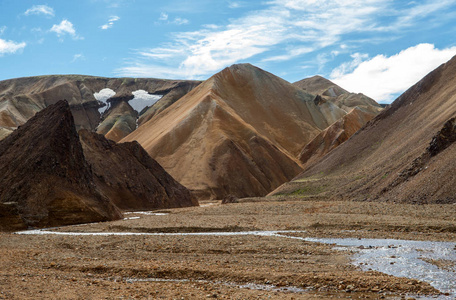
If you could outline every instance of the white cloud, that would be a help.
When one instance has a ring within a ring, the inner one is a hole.
[[[138,62],[137,62],[126,67],[120,68],[114,71],[119,75],[129,77],[134,77],[145,78],[149,77],[160,78],[167,78],[180,79],[189,78],[182,75],[185,71],[180,68],[162,66],[158,65],[147,64]]]
[[[175,17],[171,22],[167,13],[161,12],[160,16],[158,20],[160,21],[159,23],[171,24],[178,25],[184,25],[189,24],[189,20],[184,18],[179,17]]]
[[[161,21],[167,21],[169,16],[167,16],[169,15],[163,12],[161,12],[159,19]]]
[[[379,27],[379,29],[388,31],[393,30],[415,26],[417,21],[422,20],[430,15],[434,14],[439,11],[442,13],[437,14],[437,18],[433,18],[431,22],[427,22],[426,26],[430,27],[435,26],[439,23],[439,19],[444,19],[446,11],[444,11],[456,2],[453,0],[442,0],[436,1],[430,0],[426,0],[421,3],[411,2],[409,3],[410,7],[404,10],[400,10],[396,11],[397,19],[393,22],[387,26]],[[449,9],[450,14],[453,9]]]
[[[321,66],[331,61],[342,52],[346,53],[361,43],[360,39],[365,39],[367,43],[373,43],[384,36],[385,32],[395,34],[424,18],[429,14],[428,10],[444,14],[446,8],[456,0],[443,0],[439,5],[430,0],[415,3],[411,2],[399,9],[395,0],[274,0],[262,3],[266,8],[246,13],[243,17],[229,20],[229,24],[224,26],[211,24],[203,25],[199,31],[173,33],[171,42],[149,50],[150,55],[145,51],[138,51],[135,58],[128,60],[131,64],[117,70],[120,75],[134,76],[133,69],[142,75],[151,70],[171,71],[168,75],[177,74],[184,78],[203,78],[228,65],[246,60],[262,54],[261,62],[279,62],[298,58],[307,54],[331,47],[326,55],[318,57]],[[168,15],[163,12],[159,20],[171,23]],[[339,45],[347,35],[351,39]],[[227,1],[235,6],[240,1]],[[177,50],[174,54],[170,50]],[[156,76],[154,73],[147,76]]]
[[[7,28],[6,26],[2,26],[1,28],[0,26],[0,36],[3,35],[4,31],[5,32]]]
[[[139,51],[138,54],[140,54],[142,57],[154,59],[162,59],[171,58],[177,55],[182,55],[186,52],[179,49],[156,48],[153,49],[148,49],[143,51]]]
[[[232,9],[235,9],[240,8],[245,6],[247,4],[243,1],[229,1],[228,3],[228,7]]]
[[[73,63],[78,60],[85,60],[85,56],[81,53],[77,54],[74,55],[72,60],[71,63]]]
[[[350,56],[354,59],[352,61],[346,62],[342,64],[331,72],[331,77],[336,78],[343,76],[343,75],[353,71],[365,60],[369,58],[368,54],[355,53]]]
[[[52,17],[55,16],[55,13],[53,8],[46,5],[35,5],[30,8],[26,10],[24,14],[27,16],[32,15],[40,15],[40,14]]]
[[[10,40],[9,41],[2,39],[0,39],[0,56],[2,56],[4,54],[13,54],[25,48],[26,44],[25,42],[18,43]]]
[[[55,32],[59,38],[67,34],[71,35],[74,39],[83,39],[83,38],[77,35],[74,27],[72,23],[65,19],[63,20],[62,20],[60,24],[54,24],[50,30],[51,32]]]
[[[297,48],[288,50],[286,54],[274,56],[269,57],[262,60],[263,62],[274,61],[286,61],[297,57],[304,54],[313,52],[315,49],[311,47],[303,47],[301,48]]]
[[[355,54],[352,61],[344,64],[334,70],[330,77],[332,81],[344,88],[352,92],[360,92],[365,94],[380,102],[390,103],[398,94],[403,92],[441,64],[447,61],[456,54],[456,47],[452,47],[440,50],[436,48],[431,44],[420,44],[406,49],[395,55],[390,56],[378,55],[368,60],[366,55]]]
[[[225,66],[266,51],[267,47],[287,38],[284,28],[281,24],[281,20],[286,17],[287,12],[281,11],[272,14],[266,13],[239,19],[221,30],[207,28],[193,32],[186,32],[175,34],[175,43],[169,47],[152,48],[149,55],[144,51],[138,52],[140,59],[147,59],[158,60],[162,54],[172,59],[180,60],[179,67],[175,69],[157,64],[149,64],[139,61],[132,66],[126,67],[118,70],[119,74],[131,76],[137,75],[146,77],[147,71],[154,70],[154,73],[147,76],[157,76],[156,69],[166,72],[158,76],[172,76],[176,74],[180,77],[191,78],[199,78],[204,74],[218,70]]]
[[[117,16],[111,16],[108,21],[108,23],[101,26],[100,27],[101,29],[106,30],[110,28],[114,25],[114,22],[118,21],[120,18]]]
[[[178,25],[185,25],[189,23],[189,20],[188,20],[184,18],[176,17],[171,23]]]

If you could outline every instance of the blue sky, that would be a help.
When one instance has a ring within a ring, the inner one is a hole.
[[[408,1],[374,0],[259,0],[255,1],[219,0],[169,0],[165,1],[147,0],[90,0],[64,1],[0,0],[0,80],[18,77],[53,74],[81,74],[114,77],[124,76],[181,79],[205,79],[231,64],[249,62],[291,82],[318,74],[330,79],[350,91],[363,93],[383,103],[388,103],[426,74],[456,54],[456,0]]]

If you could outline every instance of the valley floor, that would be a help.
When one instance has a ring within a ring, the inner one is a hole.
[[[150,213],[128,213],[125,220],[52,229],[57,232],[89,233],[130,233],[130,235],[59,235],[39,234],[23,235],[0,232],[0,299],[271,299],[377,299],[381,298],[406,299],[421,294],[433,295],[438,292],[427,283],[407,278],[396,277],[368,269],[364,271],[352,261],[357,250],[336,248],[332,245],[290,238],[294,236],[328,238],[378,238],[456,242],[456,205],[413,205],[361,202],[335,202],[272,197],[253,199],[242,199],[241,203],[222,205],[218,202],[202,202],[200,207],[169,210]],[[436,260],[429,262],[439,268],[455,271],[454,261]],[[263,231],[288,231],[279,235],[267,234]],[[192,233],[193,235],[172,235],[168,233]],[[239,234],[250,231],[260,231],[255,234]],[[239,232],[229,236],[226,232]],[[222,236],[216,232],[225,232]]]

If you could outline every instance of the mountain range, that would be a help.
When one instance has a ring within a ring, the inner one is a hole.
[[[230,195],[240,197],[265,195],[301,172],[304,165],[308,163],[303,157],[312,156],[313,162],[340,144],[382,109],[375,101],[361,94],[349,93],[323,77],[315,76],[292,84],[270,73],[248,64],[230,66],[203,82],[153,79],[107,78],[73,75],[32,77],[15,79],[0,82],[0,128],[5,136],[43,108],[61,99],[69,101],[77,130],[84,129],[95,131],[116,142],[137,140],[171,175],[190,189],[199,199],[222,198]],[[133,108],[137,91],[143,91],[148,96],[156,96],[155,101],[141,109]]]
[[[0,182],[0,225],[5,228],[42,227],[118,219],[124,211],[146,210],[198,205],[197,199],[229,199],[264,196],[320,161],[340,145],[344,145],[353,134],[382,110],[381,106],[365,95],[351,93],[318,75],[292,84],[268,72],[249,64],[239,64],[226,68],[203,82],[153,79],[107,78],[73,75],[56,75],[13,79],[0,82],[0,127],[2,134],[0,145],[0,171],[5,175]]]
[[[0,140],[24,123],[40,110],[60,100],[67,100],[70,105],[72,113],[74,117],[77,130],[81,129],[96,130],[116,141],[120,139],[136,129],[136,124],[140,124],[181,97],[201,82],[197,81],[164,80],[158,79],[110,78],[76,75],[52,75],[48,76],[29,77],[0,81]],[[153,108],[149,107],[138,117],[139,112],[135,112],[128,102],[134,98],[132,92],[140,90],[152,95],[158,95],[162,96],[160,105]],[[104,89],[113,92],[104,101],[98,100],[94,97]],[[108,108],[101,114],[99,109]]]
[[[238,197],[259,196],[265,195],[281,184],[292,179],[302,171],[301,163],[298,157],[305,145],[321,132],[342,118],[359,104],[373,111],[380,111],[381,107],[374,101],[364,96],[356,102],[345,102],[312,94],[270,73],[248,64],[238,64],[225,69],[205,81],[154,118],[143,124],[136,130],[121,141],[138,141],[174,178],[193,191],[199,199],[221,199],[230,195]]]
[[[345,199],[369,201],[387,201],[403,203],[455,203],[455,171],[456,137],[456,57],[430,73],[395,100],[390,107],[386,109],[344,143],[329,153],[322,159],[306,168],[295,180],[282,186],[272,193],[272,195],[297,195],[315,197],[328,197],[334,199]]]

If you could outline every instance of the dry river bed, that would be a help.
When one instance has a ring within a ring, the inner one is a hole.
[[[200,207],[168,210],[164,211],[127,213],[124,220],[51,229],[57,235],[41,231],[30,234],[0,233],[0,299],[287,299],[435,299],[455,299],[452,289],[452,279],[455,274],[456,236],[456,205],[414,205],[356,202],[305,201],[297,199],[264,198],[260,199],[244,199],[238,204],[221,205],[217,202],[202,202]],[[439,291],[428,282],[413,279],[410,274],[393,276],[375,270],[381,263],[393,268],[412,269],[425,268],[424,273],[442,272],[446,286]],[[420,248],[415,259],[422,263],[412,265],[400,256],[405,252],[410,256],[407,243],[397,240],[438,241],[445,251],[439,256],[433,255],[441,250]],[[385,257],[372,263],[364,254],[371,255],[370,248],[381,251]],[[364,241],[354,246],[335,246],[342,238],[350,238],[349,242]],[[384,245],[366,239],[390,239]]]

